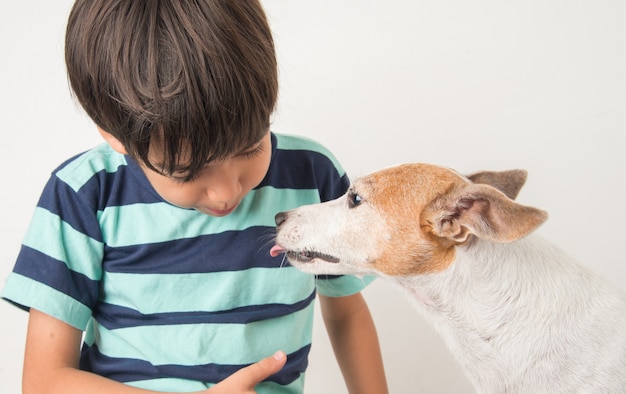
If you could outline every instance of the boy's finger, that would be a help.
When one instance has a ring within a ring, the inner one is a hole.
[[[287,357],[283,351],[278,351],[273,355],[265,358],[239,371],[230,377],[234,378],[237,374],[237,378],[247,388],[252,389],[259,383],[268,377],[278,372],[285,365]]]

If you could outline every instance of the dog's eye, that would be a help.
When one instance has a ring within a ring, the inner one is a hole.
[[[348,203],[350,208],[354,208],[360,205],[362,201],[362,200],[361,196],[356,193],[352,192],[351,191],[348,195]]]

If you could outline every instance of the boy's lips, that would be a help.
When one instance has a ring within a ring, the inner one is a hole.
[[[225,216],[231,213],[236,209],[238,205],[235,205],[232,207],[224,210],[220,209],[206,208],[207,211],[211,214],[215,216]]]

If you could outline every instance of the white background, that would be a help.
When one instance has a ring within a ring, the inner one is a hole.
[[[617,286],[626,289],[626,269],[622,255],[626,241],[626,173],[625,143],[626,113],[626,3],[622,0],[527,0],[523,1],[329,0],[263,0],[275,34],[280,66],[281,95],[273,123],[273,131],[311,136],[334,151],[352,178],[395,163],[420,161],[441,164],[465,172],[522,168],[529,170],[529,179],[517,201],[546,209],[551,217],[538,231]],[[71,0],[1,1],[0,6],[0,107],[2,188],[0,194],[0,286],[11,269],[32,211],[50,171],[63,160],[100,142],[96,130],[69,97],[63,62],[63,31]],[[386,283],[377,281],[365,291],[379,332],[391,393],[448,393],[471,392],[470,386],[432,328],[413,311],[406,300]],[[19,393],[26,315],[3,301],[0,305],[0,392]],[[321,323],[318,318],[307,383],[307,393],[341,393],[345,390]]]

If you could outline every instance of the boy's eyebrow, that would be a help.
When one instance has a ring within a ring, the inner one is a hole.
[[[233,155],[234,156],[245,153],[245,152],[256,149],[260,145],[264,142],[262,137],[260,140],[254,143],[249,146],[243,148]],[[173,167],[173,172],[184,172],[189,169],[189,165],[177,165]],[[165,163],[161,162],[155,162],[151,164],[156,168],[164,170],[166,167]],[[206,163],[209,163],[213,161],[207,160]]]
[[[255,143],[254,143],[249,146],[245,147],[235,154],[241,154],[255,149],[263,143],[263,136],[260,140]]]

